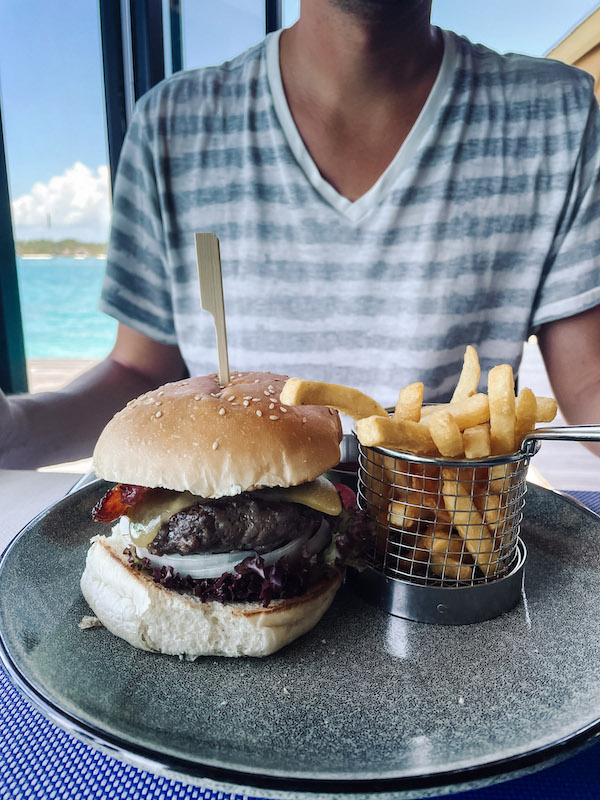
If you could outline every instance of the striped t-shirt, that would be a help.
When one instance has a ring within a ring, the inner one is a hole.
[[[392,406],[402,385],[423,379],[429,401],[445,397],[452,391],[467,343],[477,346],[484,372],[497,362],[519,366],[524,339],[540,325],[600,304],[600,120],[591,76],[561,63],[512,54],[502,55],[445,31],[443,62],[427,102],[395,158],[373,187],[354,203],[346,199],[321,177],[294,124],[281,83],[277,33],[235,59],[217,67],[179,73],[162,82],[139,101],[123,149],[115,188],[113,223],[101,308],[122,322],[163,343],[178,344],[191,375],[217,371],[216,342],[212,317],[201,309],[193,233],[214,232],[220,240],[231,369],[258,369],[355,386]]]

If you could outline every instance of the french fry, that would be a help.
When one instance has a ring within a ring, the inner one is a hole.
[[[488,491],[492,494],[501,494],[505,492],[510,488],[511,482],[511,474],[514,469],[514,465],[508,464],[500,464],[493,467],[489,470],[489,478]]]
[[[431,404],[423,406],[421,410],[421,420],[419,421],[424,421],[424,419],[433,413],[437,411],[448,409],[450,403],[444,403],[440,404]]]
[[[423,506],[437,511],[442,506],[441,493],[441,484],[439,468],[432,465],[415,465],[413,467],[413,472],[410,478],[410,484],[414,490],[418,492],[420,504]]]
[[[495,534],[503,524],[508,512],[507,496],[499,494],[490,493],[484,498],[484,502],[479,505],[482,512],[486,523]]]
[[[536,423],[545,423],[552,422],[556,416],[557,412],[557,404],[555,398],[540,397],[536,397]]]
[[[422,404],[423,400],[424,386],[422,382],[415,382],[403,388],[400,392],[393,416],[394,421],[407,420],[415,422],[420,422]]]
[[[490,427],[488,422],[471,427],[465,428],[463,432],[463,444],[465,456],[468,459],[486,458],[491,454],[490,431]]]
[[[515,451],[520,449],[523,440],[526,434],[533,430],[535,426],[537,410],[537,400],[532,390],[525,386],[519,393],[516,401],[515,416],[515,436],[514,447]]]
[[[407,420],[395,421],[386,416],[372,416],[356,420],[356,433],[361,443],[366,446],[382,446],[421,454],[430,455],[437,452],[430,433],[428,427],[422,423],[412,422]]]
[[[281,392],[280,399],[281,404],[290,406],[305,405],[321,405],[333,408],[357,420],[374,415],[379,415],[387,418],[387,413],[383,407],[372,398],[356,389],[341,385],[293,378],[288,378]]]
[[[452,416],[461,431],[468,427],[472,427],[476,425],[486,423],[490,418],[490,413],[488,397],[482,393],[478,393],[458,402],[448,404],[433,412],[428,414],[422,421],[429,426],[432,416],[443,411],[448,411]]]
[[[443,474],[445,480],[457,480],[467,487],[470,493],[474,498],[485,497],[488,492],[490,469],[485,467],[462,467],[457,470],[445,468]]]
[[[389,524],[394,527],[401,528],[411,531],[416,529],[424,514],[424,512],[419,502],[420,498],[419,493],[410,488],[405,490],[401,494],[395,493],[393,498],[389,504]]]
[[[458,580],[462,582],[469,582],[473,579],[474,566],[466,563],[458,556],[446,555],[439,553],[432,553],[430,562],[432,571],[443,579],[447,579]]]
[[[460,559],[460,557],[438,553],[432,553],[430,562],[432,571],[443,579],[450,579],[465,582],[471,581],[474,569],[473,565],[469,565]]]
[[[473,574],[473,565],[465,563],[464,556],[464,546],[462,540],[448,531],[442,531],[436,523],[425,530],[423,534],[417,541],[417,547],[422,551],[428,551],[428,560],[433,572],[443,579],[450,579],[464,581],[471,581]]]
[[[451,400],[452,403],[463,400],[475,394],[479,383],[480,375],[481,370],[477,353],[474,347],[467,345],[465,353],[461,373],[456,387]]]
[[[452,527],[450,523],[450,515],[446,514],[444,519],[437,519],[431,522],[419,537],[420,544],[429,552],[451,552],[456,553],[462,551],[462,541],[455,538],[455,542],[451,545],[450,541],[452,534]]]
[[[490,413],[490,433],[492,454],[507,454],[514,451],[515,433],[515,392],[513,372],[511,365],[504,364],[493,367],[490,371],[488,378],[488,393]]]
[[[433,440],[441,456],[452,458],[461,456],[464,452],[462,434],[452,414],[448,411],[442,410],[430,415],[427,420],[427,424]]]
[[[499,564],[493,535],[485,523],[482,516],[475,506],[473,498],[465,485],[455,480],[444,480],[442,490],[445,507],[452,515],[452,523],[465,542],[465,546],[471,554],[477,565],[487,577],[492,576],[497,572]]]

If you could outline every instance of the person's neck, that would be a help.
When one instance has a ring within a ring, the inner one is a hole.
[[[392,161],[419,116],[438,74],[443,48],[440,32],[431,26],[429,19],[430,3],[425,0],[394,4],[372,3],[368,8],[376,7],[380,15],[366,19],[342,10],[336,5],[354,0],[302,0],[302,14],[293,28],[282,31],[279,52],[282,82],[290,111],[302,140],[322,176],[341,194],[353,201],[369,190]]]
[[[293,27],[283,31],[280,44],[280,61],[284,85],[296,94],[310,95],[312,100],[327,107],[346,107],[349,99],[354,104],[362,97],[370,103],[377,103],[390,94],[397,98],[404,91],[408,93],[432,71],[438,72],[440,45],[439,31],[430,24],[430,3],[426,1],[407,4],[381,5],[378,14],[366,18],[343,10],[333,2],[325,0],[303,0],[301,17]]]

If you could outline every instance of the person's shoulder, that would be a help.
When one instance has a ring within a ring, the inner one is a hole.
[[[536,95],[558,95],[568,91],[574,101],[578,99],[588,105],[593,92],[594,82],[592,76],[578,68],[554,59],[515,52],[499,52],[479,43],[474,43],[467,38],[451,32],[445,32],[451,39],[464,64],[477,78],[481,82],[487,85],[511,85],[519,94],[535,88]]]
[[[219,104],[236,101],[253,94],[257,91],[265,49],[265,39],[239,55],[218,65],[180,71],[162,80],[139,99],[136,105],[136,114],[148,119],[166,110],[184,109],[187,105],[198,111],[203,107],[208,111]]]

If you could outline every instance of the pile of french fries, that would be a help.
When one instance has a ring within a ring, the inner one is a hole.
[[[494,367],[489,371],[487,393],[478,392],[481,372],[477,351],[470,344],[466,349],[461,375],[449,403],[423,406],[424,385],[419,381],[401,389],[394,411],[389,412],[369,396],[351,387],[292,378],[286,382],[280,398],[284,405],[325,405],[353,418],[358,439],[365,448],[385,448],[399,453],[393,456],[370,449],[361,470],[366,507],[378,524],[376,552],[386,571],[401,577],[424,578],[435,576],[443,582],[463,583],[498,577],[514,552],[527,463],[514,458],[489,466],[469,466],[467,461],[517,453],[525,436],[539,423],[552,422],[558,410],[554,398],[538,397],[526,387],[516,395],[512,368],[505,364]],[[403,453],[459,462],[450,466],[429,461],[421,464],[402,457]]]

